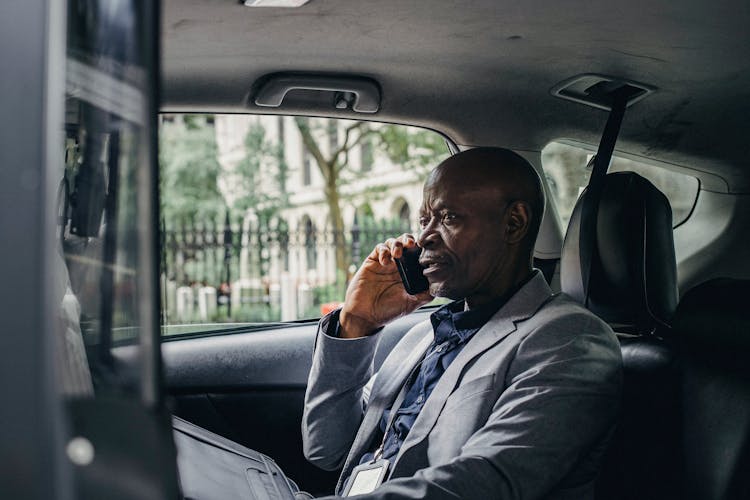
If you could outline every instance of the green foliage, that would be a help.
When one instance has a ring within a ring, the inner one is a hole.
[[[160,131],[161,204],[168,231],[178,229],[183,222],[195,221],[195,227],[222,225],[227,209],[227,203],[219,185],[232,187],[227,197],[233,200],[230,216],[236,235],[248,208],[254,211],[261,227],[273,222],[281,210],[289,206],[287,189],[288,167],[284,157],[283,143],[269,142],[263,125],[256,122],[250,126],[244,140],[245,156],[228,172],[219,164],[215,130],[209,117],[202,115],[180,115],[171,120],[165,119]],[[344,187],[373,173],[369,170],[377,160],[387,157],[398,170],[417,172],[421,178],[449,154],[443,138],[436,133],[398,125],[372,124],[361,122],[298,118],[294,121],[306,147],[326,182],[324,191],[330,221],[336,234],[349,238],[351,234],[342,217],[343,205],[384,196],[389,188],[383,185],[373,185],[352,190]],[[182,251],[178,280],[204,279],[216,285],[224,279],[223,247],[217,247],[211,259],[206,259],[206,253]],[[338,246],[335,254],[337,274],[335,283],[313,289],[313,305],[305,315],[319,316],[322,303],[342,300],[352,261],[349,242]],[[407,230],[401,221],[375,221],[371,214],[360,213],[359,260],[370,251],[375,242]],[[241,303],[232,306],[232,321],[276,321],[280,315],[278,307],[262,303]],[[232,280],[239,276],[239,260],[233,257],[230,267]],[[225,307],[219,306],[215,320],[228,320]],[[350,161],[350,153],[360,155],[361,161]],[[232,256],[240,255],[238,245]],[[254,272],[264,272],[262,264]],[[367,167],[356,168],[361,162]],[[363,151],[357,147],[367,145]]]
[[[169,226],[173,226],[183,221],[216,221],[223,218],[227,202],[223,197],[218,182],[223,173],[217,158],[218,152],[214,126],[209,122],[210,116],[196,115],[180,115],[175,120],[163,122],[160,131],[160,169],[162,213]],[[230,208],[236,214],[244,213],[248,208],[254,208],[262,215],[271,216],[288,204],[286,185],[288,167],[280,144],[271,144],[265,137],[265,130],[260,124],[253,124],[245,137],[245,156],[236,167],[235,179],[239,186],[238,192],[242,193]],[[273,186],[262,183],[261,171],[273,172]]]
[[[435,132],[397,125],[386,125],[377,129],[375,136],[375,146],[385,153],[394,164],[402,166],[405,170],[409,169],[416,170],[422,178],[441,161],[449,155],[444,138]]]
[[[252,124],[249,129],[244,140],[246,155],[236,166],[237,181],[240,185],[242,194],[236,201],[232,208],[241,213],[251,207],[266,217],[274,215],[278,210],[288,205],[288,198],[286,190],[286,183],[288,175],[288,166],[284,158],[282,144],[272,144],[266,140],[264,127],[259,124]],[[261,172],[273,172],[273,189],[262,189]]]
[[[375,246],[377,244],[392,236],[412,231],[408,222],[402,221],[396,218],[376,220],[372,215],[361,214],[358,221],[360,252],[360,259],[366,257]],[[359,265],[359,262],[354,263]]]
[[[272,306],[265,304],[243,304],[242,306],[233,308],[231,319],[226,316],[226,307],[221,307],[219,313],[213,321],[229,322],[227,321],[238,322],[263,323],[277,322],[280,321],[281,314],[279,306]]]
[[[347,284],[346,274],[339,270],[337,273],[336,281],[327,285],[320,286],[312,288],[313,298],[312,304],[306,311],[301,311],[300,318],[317,318],[321,316],[321,305],[333,302],[343,302]]]
[[[201,117],[189,116],[184,119],[162,125],[160,137],[160,158],[161,208],[164,218],[172,223],[193,219],[202,220],[214,220],[224,212],[225,204],[218,186],[218,180],[221,169],[217,159],[217,147],[214,128]]]
[[[202,128],[206,122],[204,117],[200,115],[183,115],[183,120],[185,127],[189,130],[197,130]]]
[[[319,168],[324,177],[328,174],[331,165],[335,165],[336,185],[342,185],[361,177],[369,175],[369,169],[353,169],[349,164],[349,152],[358,146],[370,144],[363,154],[363,163],[372,164],[378,152],[387,156],[390,161],[404,170],[416,170],[422,177],[441,161],[447,157],[449,153],[444,138],[435,132],[401,125],[381,124],[375,125],[364,122],[342,122],[341,127],[345,132],[344,139],[336,156],[321,154],[324,149],[322,142],[332,134],[335,127],[335,121],[303,118],[296,118],[295,122],[300,132],[313,142],[312,147],[307,146],[308,150],[315,158]],[[345,170],[347,175],[342,175]]]
[[[228,314],[227,305],[222,305],[218,306],[211,316],[205,319],[201,317],[199,312],[196,309],[190,317],[180,320],[178,324],[182,325],[197,324],[202,324],[203,328],[197,330],[193,330],[189,328],[175,329],[168,334],[200,332],[204,330],[206,323],[212,324],[221,323],[263,323],[280,322],[280,307],[262,304],[251,304],[233,305],[231,318]]]
[[[322,304],[332,302],[343,301],[344,294],[346,290],[347,280],[346,273],[339,270],[337,270],[335,282],[330,284],[313,288],[313,305],[318,308]]]

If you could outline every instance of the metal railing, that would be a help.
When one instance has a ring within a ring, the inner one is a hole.
[[[258,217],[232,218],[227,211],[223,221],[203,220],[166,221],[162,223],[161,256],[162,296],[163,305],[162,320],[164,324],[225,321],[273,321],[318,316],[326,311],[326,305],[342,301],[348,281],[362,261],[377,243],[411,230],[406,222],[397,220],[376,221],[369,217],[358,219],[340,235],[329,229],[320,229],[311,224],[303,224],[292,230],[283,219]],[[345,262],[336,262],[336,245],[344,245]]]

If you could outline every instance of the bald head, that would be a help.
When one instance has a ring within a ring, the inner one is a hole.
[[[457,154],[441,163],[431,174],[425,184],[420,212],[420,233],[416,243],[423,249],[420,258],[432,295],[456,299],[464,297],[469,308],[503,296],[526,279],[532,271],[532,255],[544,207],[544,198],[540,179],[531,165],[520,156],[509,150],[497,148],[477,148]]]
[[[529,226],[524,239],[524,247],[531,253],[537,237],[544,209],[545,202],[540,177],[528,161],[516,153],[508,149],[491,147],[480,147],[461,152],[448,158],[432,171],[425,184],[425,189],[438,184],[451,186],[455,189],[474,191],[480,189],[493,191],[496,195],[498,208],[501,209],[509,203],[521,202],[527,204],[529,211]]]

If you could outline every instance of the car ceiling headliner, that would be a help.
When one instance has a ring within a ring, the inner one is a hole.
[[[365,119],[416,124],[439,130],[461,145],[495,145],[536,152],[552,139],[565,138],[596,144],[607,113],[588,106],[552,97],[549,90],[560,81],[581,73],[601,73],[657,86],[657,92],[628,109],[617,150],[720,175],[733,192],[750,192],[750,171],[745,168],[750,150],[746,126],[750,105],[750,3],[745,0],[712,1],[634,0],[626,2],[538,0],[504,1],[314,0],[299,9],[248,8],[233,0],[164,0],[162,17],[162,109],[170,111],[267,112],[247,102],[248,94],[259,78],[274,72],[293,71],[359,75],[375,78],[382,90],[381,110],[376,115],[357,115]],[[332,110],[282,108],[277,111],[292,113],[306,111],[323,116],[358,116]]]

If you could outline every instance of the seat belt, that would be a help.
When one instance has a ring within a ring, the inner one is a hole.
[[[592,262],[598,255],[598,250],[596,229],[598,216],[598,210],[604,186],[604,182],[624,116],[628,101],[637,90],[626,84],[619,84],[615,82],[604,82],[594,86],[587,92],[591,94],[601,94],[611,100],[611,110],[604,129],[596,155],[590,160],[589,165],[593,164],[592,170],[586,190],[581,209],[579,240],[579,252],[581,275],[581,288],[584,306],[589,307],[589,289]],[[618,85],[613,89],[612,84]]]

